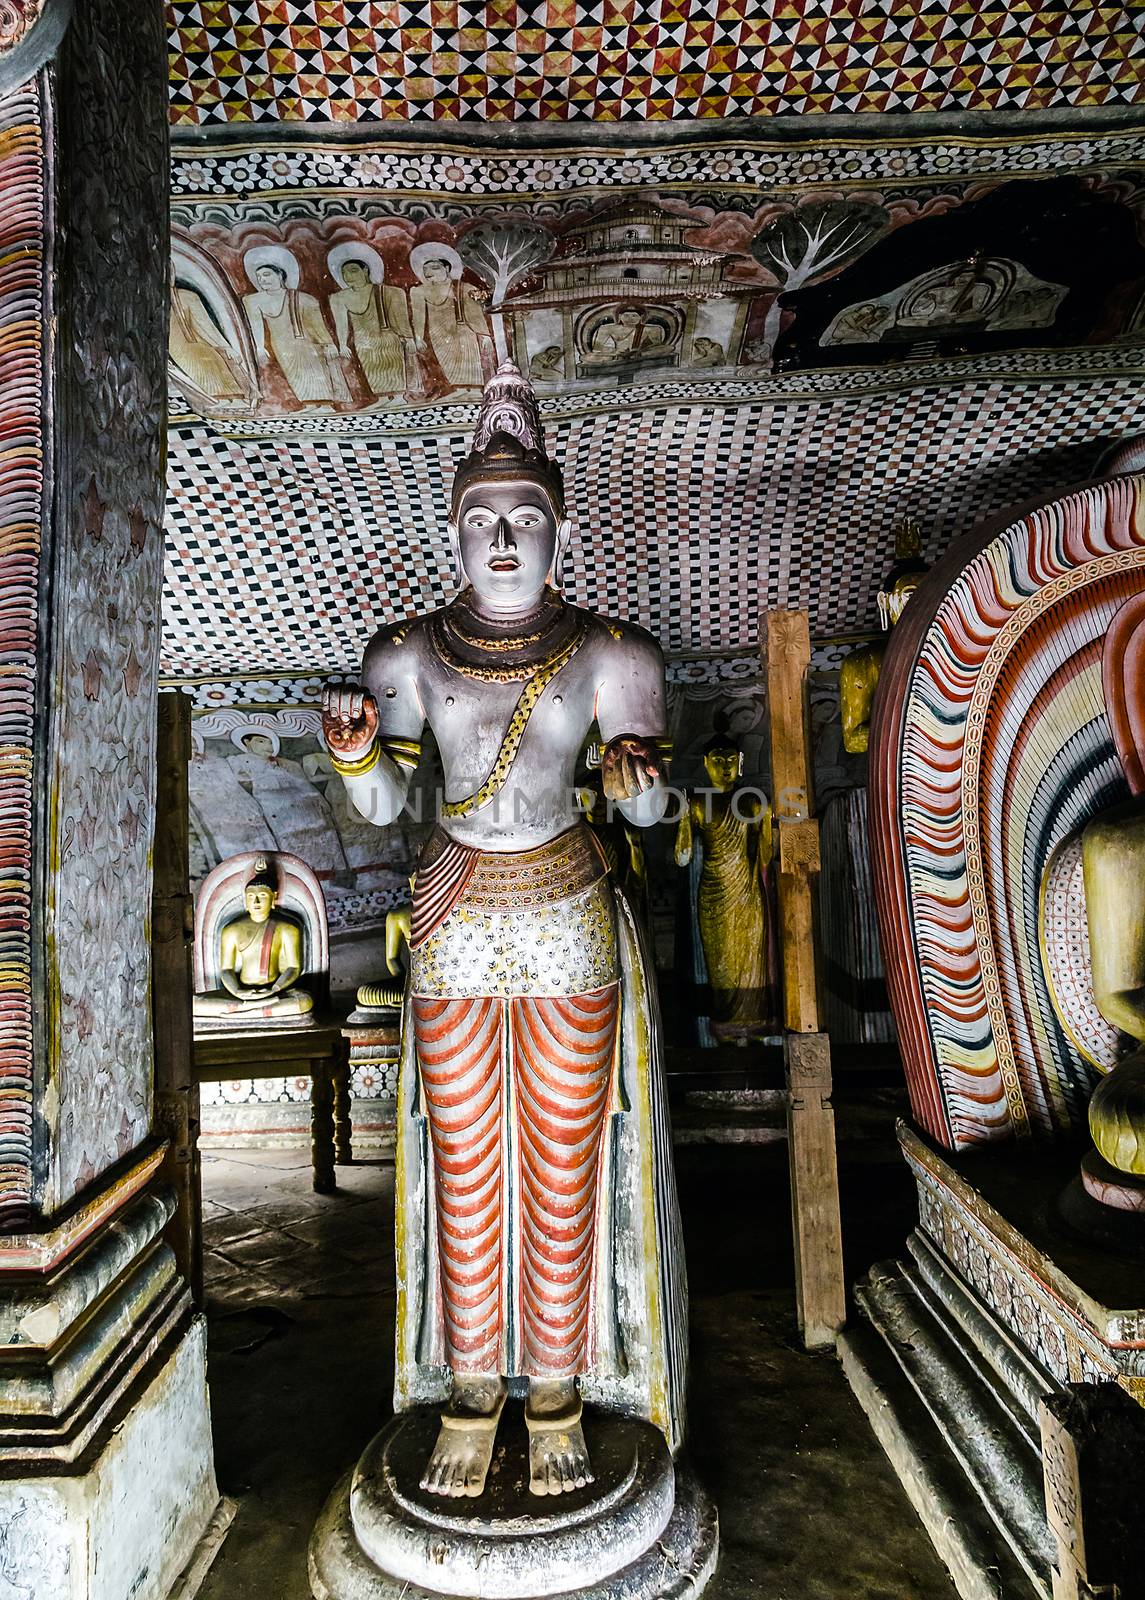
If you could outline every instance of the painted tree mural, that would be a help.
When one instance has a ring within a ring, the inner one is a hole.
[[[527,221],[491,220],[468,230],[458,238],[457,249],[464,263],[487,283],[492,291],[492,309],[500,307],[513,284],[547,260],[555,248],[555,239],[544,227]]]
[[[782,318],[781,295],[803,288],[852,262],[890,228],[890,217],[882,207],[862,201],[818,200],[796,206],[769,222],[751,243],[752,254],[777,280],[779,287],[767,313],[759,345],[761,358],[773,363]]]

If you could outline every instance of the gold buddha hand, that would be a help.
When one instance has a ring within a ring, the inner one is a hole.
[[[1091,1137],[1101,1156],[1112,1166],[1122,1172],[1145,1178],[1145,1049],[1139,1049],[1117,1063],[1113,1070],[1100,1081],[1091,1098],[1088,1114]]]

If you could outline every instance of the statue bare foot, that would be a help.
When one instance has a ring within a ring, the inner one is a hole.
[[[505,1402],[507,1386],[499,1377],[455,1377],[449,1404],[442,1414],[438,1439],[421,1482],[422,1490],[449,1497],[477,1497],[484,1491],[498,1424]]]
[[[535,1379],[530,1382],[525,1418],[529,1435],[530,1491],[538,1495],[556,1495],[586,1486],[593,1481],[581,1420],[582,1408],[574,1379],[544,1380]]]

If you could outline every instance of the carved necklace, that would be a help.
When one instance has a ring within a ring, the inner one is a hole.
[[[469,590],[464,591],[444,613],[446,624],[460,643],[482,650],[500,652],[523,648],[541,642],[559,623],[566,608],[562,596],[547,586],[541,600],[531,611],[512,620],[518,627],[537,622],[541,624],[533,631],[515,634],[500,631],[501,626],[497,621],[478,612],[472,604]]]
[[[505,683],[530,681],[546,671],[563,656],[573,639],[578,646],[588,625],[582,614],[567,606],[556,592],[547,590],[540,604],[526,616],[512,619],[516,627],[528,629],[511,634],[498,629],[496,622],[477,613],[464,595],[432,619],[430,627],[432,641],[441,658],[452,669],[475,681]],[[499,658],[494,662],[480,659],[491,655]],[[527,628],[534,620],[540,623],[535,629]],[[538,645],[546,646],[538,654]]]

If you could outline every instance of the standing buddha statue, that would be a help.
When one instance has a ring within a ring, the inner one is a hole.
[[[852,754],[867,752],[875,693],[887,645],[887,637],[928,568],[921,556],[921,535],[918,523],[905,519],[895,528],[895,562],[877,595],[880,623],[884,637],[861,646],[848,654],[841,663],[839,689],[844,749]]]
[[[772,1032],[775,1026],[769,975],[770,948],[768,907],[764,874],[772,856],[772,812],[761,796],[739,794],[737,787],[744,768],[741,748],[720,723],[704,751],[704,767],[710,788],[692,797],[676,828],[675,857],[678,867],[691,865],[698,841],[702,856],[696,895],[696,915],[708,985],[711,1033],[717,1041],[744,1043]]]
[[[647,632],[570,605],[554,585],[571,535],[560,471],[546,453],[533,392],[509,362],[487,384],[472,450],[456,471],[448,531],[462,589],[443,609],[379,631],[366,648],[361,683],[327,692],[323,734],[354,807],[381,826],[402,809],[428,722],[444,765],[444,801],[414,877],[405,1048],[399,1093],[397,1410],[427,1399],[441,1402],[440,1428],[421,1487],[441,1497],[482,1494],[509,1383],[525,1389],[531,1492],[556,1496],[593,1480],[582,1424],[582,1393],[656,1423],[675,1449],[682,1429],[684,1288],[656,1031],[653,981],[633,916],[611,886],[603,853],[579,812],[574,769],[592,727],[600,729],[603,791],[632,826],[647,827],[667,808],[664,668],[660,648]]]
[[[1104,642],[1102,666],[1104,704],[1132,798],[1094,818],[1082,832],[1082,863],[1094,996],[1098,1009],[1110,1024],[1139,1044],[1113,1066],[1098,1084],[1089,1103],[1089,1128],[1098,1152],[1112,1170],[1103,1172],[1089,1157],[1083,1165],[1083,1177],[1092,1194],[1123,1209],[1145,1211],[1145,593],[1126,601],[1115,615]]]

